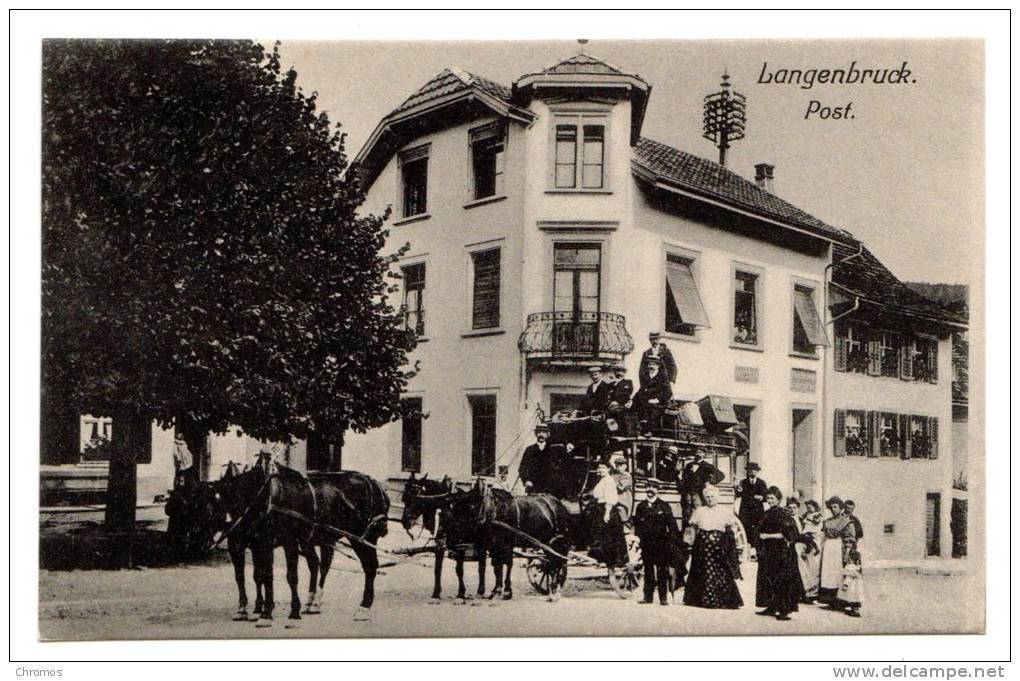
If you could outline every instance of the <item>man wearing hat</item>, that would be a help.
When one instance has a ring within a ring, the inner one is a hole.
[[[555,489],[563,455],[562,447],[558,445],[553,445],[548,442],[549,434],[549,426],[540,422],[534,429],[536,442],[525,448],[518,469],[518,476],[522,483],[526,494],[555,493]]]
[[[650,479],[645,494],[646,498],[639,503],[634,514],[634,528],[639,540],[644,568],[644,599],[638,602],[645,604],[652,603],[653,594],[657,589],[660,605],[668,605],[667,592],[669,585],[669,568],[673,565],[677,547],[682,546],[681,536],[670,506],[658,496],[658,483]]]
[[[761,466],[755,462],[749,462],[746,467],[746,477],[738,482],[736,488],[736,495],[739,500],[738,516],[744,527],[749,544],[757,551],[759,540],[758,527],[765,513],[764,500],[768,492],[768,484],[758,476]]]
[[[620,435],[627,435],[634,431],[630,411],[633,405],[632,399],[634,392],[634,386],[632,381],[626,377],[627,371],[626,366],[620,364],[612,367],[616,380],[612,386],[608,408],[608,412],[617,421]]]
[[[649,335],[650,346],[642,355],[639,373],[639,383],[644,385],[648,376],[649,361],[654,358],[659,360],[670,384],[675,383],[677,376],[677,365],[670,351],[661,340],[661,333],[653,330]]]
[[[587,388],[581,404],[581,411],[584,416],[588,416],[595,412],[602,413],[606,412],[610,403],[611,387],[603,378],[601,366],[591,366],[588,370],[591,379],[591,383]]]
[[[649,434],[660,425],[660,417],[663,411],[668,405],[672,397],[672,390],[670,384],[665,375],[661,370],[663,364],[659,358],[652,357],[647,360],[647,368],[648,374],[633,399],[634,407],[641,421],[641,433]]]
[[[609,455],[609,462],[611,469],[610,474],[616,483],[621,516],[624,523],[629,519],[634,500],[633,479],[628,470],[627,456],[622,452],[617,451]]]

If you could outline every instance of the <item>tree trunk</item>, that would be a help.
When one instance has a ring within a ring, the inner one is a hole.
[[[151,437],[149,419],[130,411],[124,411],[113,414],[113,433],[106,500],[105,523],[109,531],[128,531],[133,529],[136,517],[137,489],[137,464],[138,454],[146,444],[146,439]]]

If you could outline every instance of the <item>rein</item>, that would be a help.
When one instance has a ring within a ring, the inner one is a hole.
[[[498,520],[492,520],[491,523],[500,527],[503,529],[523,538],[550,554],[565,561],[569,561],[569,557],[558,552],[550,546],[542,542],[528,534],[508,524]]]
[[[208,550],[211,551],[217,548],[223,541],[229,537],[240,524],[248,514],[255,506],[263,492],[270,483],[272,476],[266,478],[262,485],[251,502],[238,518],[228,529]],[[271,503],[270,508],[271,511]]]

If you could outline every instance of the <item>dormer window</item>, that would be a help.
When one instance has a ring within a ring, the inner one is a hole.
[[[401,153],[399,159],[401,182],[401,195],[402,217],[407,218],[427,213],[427,193],[429,145],[423,145]]]
[[[603,115],[557,115],[555,119],[554,134],[554,147],[553,190],[593,191],[605,189],[607,184],[605,172],[606,164],[606,149],[607,117]]]

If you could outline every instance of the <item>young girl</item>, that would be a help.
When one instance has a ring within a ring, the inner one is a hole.
[[[838,596],[839,605],[845,607],[847,616],[856,617],[861,616],[859,611],[863,600],[863,579],[861,555],[858,548],[854,547],[849,550],[847,557],[847,563],[843,570],[842,580]]]

